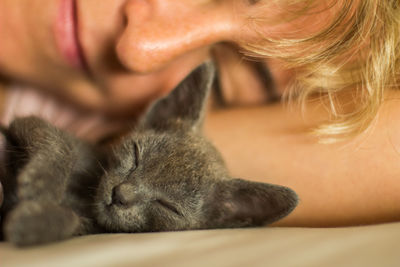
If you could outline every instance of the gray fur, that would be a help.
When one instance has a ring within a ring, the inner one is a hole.
[[[140,121],[137,127],[119,144],[108,150],[103,151],[72,136],[35,117],[16,119],[5,132],[8,143],[7,147],[8,155],[5,173],[0,179],[4,186],[5,202],[2,208],[3,228],[5,239],[22,246],[61,240],[76,235],[106,232],[141,232],[261,226],[277,220],[289,214],[297,205],[297,196],[293,191],[285,187],[231,178],[218,151],[201,133],[202,120],[214,73],[213,65],[208,63],[199,67],[190,75],[167,97],[156,102]]]

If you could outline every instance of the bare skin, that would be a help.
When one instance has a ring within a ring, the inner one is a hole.
[[[373,127],[368,133],[347,141],[333,144],[322,144],[308,132],[311,126],[315,126],[325,116],[321,107],[309,107],[310,113],[302,117],[298,109],[289,110],[280,104],[266,107],[235,109],[210,113],[206,125],[206,132],[221,151],[234,176],[252,179],[259,181],[282,184],[292,188],[300,195],[300,203],[293,213],[274,225],[281,226],[300,226],[317,227],[340,226],[380,223],[400,220],[399,194],[400,186],[399,180],[400,174],[399,155],[400,147],[400,124],[392,119],[400,115],[399,100],[387,101],[381,110],[379,118]]]

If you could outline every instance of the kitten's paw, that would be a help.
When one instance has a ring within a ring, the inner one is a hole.
[[[75,232],[79,225],[79,217],[71,210],[52,204],[29,201],[26,201],[19,204],[6,218],[4,230],[6,240],[7,240],[19,246],[26,246],[46,243],[65,239],[74,235]]]

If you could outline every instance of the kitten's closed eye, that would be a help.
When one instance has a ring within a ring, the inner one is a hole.
[[[170,212],[172,212],[179,216],[183,216],[173,204],[163,199],[157,199],[152,202],[162,207]]]
[[[134,171],[136,170],[139,165],[140,152],[138,144],[135,141],[133,145],[134,155],[134,164],[130,170],[130,174]]]
[[[140,148],[137,142],[136,141],[132,141],[125,144],[121,147],[114,147],[114,151],[118,151],[115,154],[115,158],[111,157],[111,161],[115,160],[116,163],[110,163],[110,165],[116,165],[116,164],[120,165],[120,175],[128,177],[132,175],[132,174],[138,167],[140,163]]]

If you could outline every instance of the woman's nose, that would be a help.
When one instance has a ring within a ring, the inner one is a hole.
[[[227,1],[159,0],[131,0],[126,2],[124,10],[127,21],[125,28],[117,43],[116,51],[119,59],[124,66],[133,71],[141,73],[149,73],[160,69],[172,61],[187,54],[199,51],[204,52],[211,44],[222,41],[228,41],[232,39],[235,33],[235,17],[229,5],[222,3]]]

